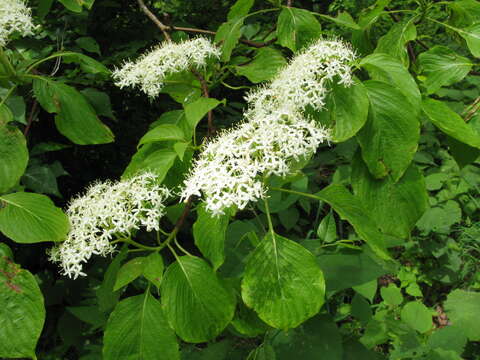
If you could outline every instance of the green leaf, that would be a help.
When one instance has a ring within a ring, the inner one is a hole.
[[[161,287],[162,297],[162,304],[169,322],[180,338],[187,342],[201,343],[211,340],[221,333],[233,318],[235,307],[235,296],[223,284],[207,263],[198,257],[184,256],[178,258],[173,264],[169,266],[164,276]]]
[[[400,61],[387,54],[375,53],[363,58],[360,65],[366,69],[372,79],[388,83],[402,93],[412,106],[415,113],[420,112],[421,100],[421,93],[414,79]]]
[[[282,332],[274,337],[272,344],[275,350],[277,360],[289,360],[297,358],[304,360],[316,360],[321,358],[331,360],[342,360],[343,349],[342,348],[342,337],[337,326],[333,320],[329,315],[320,315],[308,320],[297,329],[291,330],[287,332]]]
[[[150,143],[151,144],[146,144],[135,153],[132,158],[131,161],[125,170],[122,176],[124,178],[129,177],[141,172],[148,171],[154,172],[158,177],[157,181],[162,182],[165,178],[168,172],[173,165],[177,156],[177,153],[167,148],[163,148],[154,146],[158,144]]]
[[[61,241],[65,239],[69,230],[69,222],[67,216],[63,213],[61,209],[57,208],[47,196],[32,193],[19,192],[0,196],[0,203],[3,203],[3,208],[0,206],[0,231],[16,242],[21,243],[34,243],[51,241],[56,242]]]
[[[8,120],[9,117],[8,112],[2,111],[2,117],[0,120],[0,194],[15,186],[23,174],[27,166],[29,156],[24,135],[15,127],[11,126],[4,120]],[[7,109],[4,105],[1,109]]]
[[[104,275],[103,281],[99,287],[96,291],[100,311],[105,312],[109,312],[114,308],[118,301],[120,295],[120,291],[113,291],[117,276],[119,270],[122,262],[127,256],[128,246],[125,245],[118,254],[109,265]]]
[[[202,206],[197,210],[198,217],[193,226],[193,233],[195,244],[206,258],[212,263],[214,270],[217,270],[223,263],[225,259],[224,249],[225,243],[225,236],[229,222],[230,215],[227,215],[212,217],[210,213]]]
[[[22,269],[5,256],[0,256],[0,306],[3,310],[0,314],[0,357],[5,358],[22,358],[27,357],[36,359],[35,352],[36,345],[41,333],[45,319],[45,309],[43,296],[33,275],[26,270]]]
[[[106,93],[93,88],[87,88],[79,91],[84,95],[88,101],[93,107],[97,115],[107,117],[111,119],[117,119],[113,113],[113,112],[109,95]]]
[[[448,5],[452,11],[451,21],[455,26],[464,27],[476,22],[480,19],[480,3],[476,0],[455,0],[457,1],[447,3],[447,7]]]
[[[372,249],[377,255],[383,259],[391,259],[385,247],[384,236],[379,232],[375,223],[368,215],[368,211],[364,207],[360,200],[349,192],[343,185],[332,184],[314,195],[318,196],[322,200],[326,202],[340,215],[342,219],[347,220],[354,228],[357,233]]]
[[[453,29],[456,31],[465,39],[468,47],[470,51],[475,57],[480,58],[480,21],[470,26],[462,29]]]
[[[381,178],[390,174],[395,182],[400,179],[409,166],[417,149],[420,133],[420,125],[415,113],[407,100],[400,91],[386,83],[375,81],[369,81],[365,83],[370,101],[370,108],[368,121],[356,137],[362,149],[362,156],[374,178]]]
[[[478,319],[480,316],[480,293],[476,292],[468,291],[457,289],[452,292],[448,295],[447,300],[444,304],[445,310],[451,323],[458,328],[459,326],[471,341],[480,341],[480,323]]]
[[[264,334],[270,327],[263,322],[254,311],[250,309],[242,302],[239,302],[237,310],[235,316],[231,323],[235,330],[242,334],[249,337],[255,337],[259,335]]]
[[[8,123],[14,120],[14,116],[12,112],[8,106],[6,104],[2,104],[0,107],[0,124],[2,127]]]
[[[294,52],[300,49],[319,37],[321,33],[321,25],[310,11],[292,7],[284,7],[278,16],[277,31],[278,43],[283,46],[288,48]]]
[[[235,67],[237,74],[247,77],[251,82],[256,83],[264,81],[271,80],[287,63],[281,52],[275,49],[269,47],[265,47],[258,50],[253,60],[247,64]]]
[[[179,346],[173,330],[169,326],[160,303],[147,291],[145,294],[127,298],[120,302],[110,316],[104,335],[103,360],[132,359],[146,360],[159,358],[160,353],[162,359],[180,360]]]
[[[39,3],[37,10],[37,17],[41,20],[43,20],[48,13],[49,13],[53,3],[53,0],[40,0]]]
[[[202,97],[197,100],[184,106],[185,114],[188,123],[190,128],[193,132],[200,121],[207,113],[217,107],[221,102],[213,98],[208,98]]]
[[[401,312],[401,317],[402,321],[406,323],[415,330],[421,333],[425,333],[432,329],[433,322],[432,321],[432,314],[430,310],[423,304],[419,302],[408,302],[402,309]]]
[[[444,234],[448,234],[452,225],[461,221],[462,210],[456,201],[450,200],[445,203],[428,209],[419,220],[416,225],[423,235],[427,235],[431,232],[434,232]]]
[[[386,34],[379,39],[375,53],[383,53],[391,55],[394,58],[400,61],[407,69],[409,65],[409,58],[406,46],[407,43],[416,39],[417,35],[416,26],[415,28],[414,22],[415,16],[407,21],[403,22],[395,23]]]
[[[170,124],[163,124],[156,127],[147,132],[140,140],[138,146],[148,143],[152,142],[167,141],[185,141],[185,134],[178,126]]]
[[[354,158],[352,169],[352,184],[355,194],[369,211],[369,215],[375,219],[378,226],[383,233],[400,238],[407,238],[415,225],[427,209],[428,205],[428,195],[425,185],[425,181],[422,175],[415,165],[411,165],[399,181],[395,183],[388,177],[384,179],[376,179],[369,173],[368,169],[358,154]]]
[[[75,89],[65,84],[43,78],[41,79],[35,79],[33,85],[35,96],[43,108],[50,113],[57,113],[55,120],[58,131],[73,142],[80,145],[95,144],[102,144],[112,142],[114,137],[110,129],[99,120],[93,108],[88,102],[82,94]]]
[[[8,245],[4,243],[0,243],[0,258],[6,257],[9,259],[14,259],[14,257],[13,253],[11,249]]]
[[[380,293],[383,299],[386,304],[392,306],[396,306],[400,305],[403,301],[403,295],[402,297],[401,291],[395,284],[391,283],[387,287],[383,287],[380,289]]]
[[[143,273],[145,264],[145,257],[137,257],[122,265],[117,274],[117,278],[113,290],[116,291],[125,286],[139,277]]]
[[[444,46],[435,46],[429,50],[420,54],[418,58],[420,68],[422,72],[426,77],[425,84],[428,94],[432,94],[439,90],[443,86],[448,86],[459,82],[467,76],[473,65],[468,58],[459,55],[452,50]]]
[[[244,17],[248,14],[254,3],[254,0],[237,0],[233,6],[230,9],[227,15],[227,20],[233,20],[239,18]]]
[[[323,271],[326,281],[326,288],[329,293],[339,291],[364,284],[369,281],[376,282],[378,277],[389,273],[370,256],[362,252],[358,254],[326,254],[318,257],[318,263]]]
[[[160,287],[161,282],[163,277],[164,265],[163,258],[158,252],[154,252],[145,258],[144,263],[143,273],[144,277],[158,287]]]
[[[349,340],[343,344],[344,355],[343,360],[382,360],[386,359],[379,353],[374,351],[369,350],[359,342],[355,340]]]
[[[456,113],[452,110],[443,102],[432,99],[425,99],[422,105],[422,109],[432,123],[442,131],[453,138],[470,146],[480,149],[480,134],[468,124]]]
[[[465,334],[465,329],[459,326],[454,325],[450,325],[445,327],[436,329],[435,330],[428,339],[428,346],[432,349],[442,349],[447,350],[454,351],[459,354],[463,353],[464,348],[468,340]]]
[[[76,38],[75,42],[79,47],[89,52],[94,53],[101,55],[101,53],[99,45],[95,39],[91,37],[81,37],[77,39]]]
[[[52,167],[44,164],[40,165],[33,165],[28,167],[22,178],[22,183],[29,189],[39,193],[55,195],[55,196],[62,197],[59,191],[57,181],[57,177]]]
[[[362,325],[366,325],[372,317],[372,311],[369,302],[362,296],[357,293],[354,296],[351,303],[351,312],[352,316],[356,317],[362,324]]]
[[[332,211],[330,211],[321,221],[317,230],[317,234],[319,238],[322,242],[330,243],[336,240],[337,238],[336,225],[334,216]]]
[[[363,127],[366,122],[368,117],[369,101],[366,90],[362,83],[356,82],[354,85],[348,88],[336,84],[332,86],[327,98],[326,109],[321,115],[329,117],[327,125],[334,128],[332,136],[333,141],[338,143],[346,141],[353,136]]]
[[[351,15],[347,12],[339,12],[337,16],[338,17],[332,17],[327,15],[315,13],[314,15],[320,16],[322,18],[334,22],[339,25],[342,26],[355,30],[359,30],[361,29],[359,25],[355,22]]]
[[[371,302],[373,302],[373,300],[376,294],[378,286],[377,280],[376,279],[354,286],[352,286],[355,291],[367,299]]]
[[[100,62],[84,54],[73,52],[58,52],[60,53],[55,53],[51,55],[51,57],[56,56],[56,57],[61,56],[66,63],[78,63],[82,69],[84,71],[88,73],[97,74],[101,74],[109,76],[111,72],[107,67]]]
[[[227,62],[230,60],[233,49],[235,48],[242,34],[241,30],[244,21],[244,17],[239,17],[231,20],[222,24],[218,29],[215,38],[215,43],[223,42],[221,59],[223,62]]]
[[[61,3],[69,10],[73,12],[77,12],[78,13],[82,11],[82,0],[57,0]]]
[[[299,244],[278,235],[269,232],[249,257],[242,282],[242,298],[247,306],[254,309],[262,320],[274,327],[282,329],[294,328],[307,319],[315,315],[324,303],[325,283],[322,272],[318,266],[314,256],[307,250]]]

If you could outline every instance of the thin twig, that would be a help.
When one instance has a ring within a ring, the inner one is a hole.
[[[34,100],[31,111],[28,118],[26,127],[24,131],[24,136],[27,137],[34,119],[38,106],[38,101],[36,100]]]
[[[203,95],[206,99],[210,97],[207,83],[204,78],[196,69],[192,68],[191,67],[191,72],[196,76],[199,81],[201,85]],[[213,112],[211,109],[208,113],[208,118],[207,123],[208,129],[207,136],[213,136],[216,130],[213,123]]]
[[[148,18],[153,21],[162,32],[165,37],[167,41],[171,41],[171,38],[167,31],[169,27],[163,24],[148,8],[145,4],[143,0],[137,0],[138,3],[142,11],[146,14]]]
[[[186,27],[168,26],[162,23],[148,8],[145,4],[143,0],[137,0],[138,3],[141,9],[157,26],[162,32],[167,40],[171,41],[171,37],[168,33],[169,30],[189,32],[192,33],[198,33],[212,35],[216,35],[216,32],[208,30]],[[265,42],[256,42],[245,39],[239,39],[240,42],[253,47],[257,48],[261,48],[269,45],[275,42],[277,40],[276,38]]]

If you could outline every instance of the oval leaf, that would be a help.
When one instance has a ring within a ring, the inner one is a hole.
[[[11,194],[0,196],[0,204],[4,206],[0,209],[0,231],[17,243],[34,243],[52,241],[57,242],[65,239],[69,228],[69,222],[67,216],[63,213],[61,209],[57,208],[47,196],[33,193],[18,192]]]
[[[5,192],[11,188],[17,183],[27,167],[29,155],[24,135],[15,127],[9,125],[2,119],[0,119],[0,193]]]
[[[146,133],[139,141],[139,145],[152,142],[165,141],[185,141],[185,137],[184,133],[180,128],[175,125],[171,124],[163,124],[159,125]]]
[[[111,315],[108,321],[104,336],[104,342],[103,355],[104,360],[131,359],[145,360],[162,358],[175,360],[180,358],[177,340],[173,331],[169,326],[159,302],[147,291],[145,294],[127,298],[118,303]]]
[[[45,309],[43,296],[33,275],[26,270],[20,269],[20,267],[4,256],[0,256],[0,308],[3,310],[0,314],[0,358],[35,358],[35,348],[44,324],[45,318]]]
[[[325,284],[323,274],[312,254],[299,244],[275,234],[269,233],[260,243],[250,257],[247,263],[242,284],[242,297],[246,305],[254,309],[262,320],[274,327],[282,329],[294,328],[317,313],[324,302]]]
[[[284,7],[278,18],[277,31],[278,42],[283,46],[288,48],[294,52],[298,50],[320,36],[321,32],[321,25],[310,11],[291,7]]]
[[[183,256],[167,268],[162,283],[162,302],[169,322],[176,332],[184,341],[196,343],[209,341],[221,333],[233,318],[235,307],[235,296],[226,289],[217,276],[205,261],[197,257],[189,256]]]
[[[264,81],[271,80],[278,72],[287,63],[281,52],[272,48],[267,47],[259,49],[253,60],[246,65],[238,66],[236,68],[237,73],[248,78],[251,82],[256,83]]]
[[[417,149],[420,132],[420,125],[415,112],[401,92],[388,84],[376,81],[369,81],[365,83],[370,101],[370,108],[368,121],[356,137],[362,149],[362,156],[374,178],[381,178],[390,174],[394,182],[398,180],[409,166]]]

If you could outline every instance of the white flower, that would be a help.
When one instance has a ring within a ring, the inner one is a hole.
[[[305,117],[302,113],[308,105],[317,110],[323,109],[329,83],[335,82],[348,86],[352,85],[351,63],[355,58],[354,52],[343,42],[335,40],[319,40],[294,58],[274,79],[271,83],[247,95],[248,109],[244,114],[245,122],[233,130],[224,132],[206,146],[185,182],[181,196],[184,200],[193,195],[202,196],[206,204],[206,209],[215,215],[223,214],[226,209],[234,207],[242,210],[251,201],[255,201],[265,196],[266,190],[263,180],[270,175],[285,176],[292,172],[292,164],[313,154],[321,143],[330,140],[330,131]]]
[[[32,35],[35,28],[32,21],[31,13],[31,9],[27,7],[24,0],[0,0],[0,46],[4,46],[7,44],[9,36],[14,32],[18,32],[23,36]]]
[[[330,135],[328,130],[303,117],[300,113],[287,108],[282,108],[263,117],[256,118],[244,123],[232,130],[224,132],[207,146],[195,163],[192,171],[186,180],[181,196],[185,199],[193,195],[205,197],[206,209],[214,215],[223,214],[226,209],[234,207],[244,209],[248,203],[264,197],[266,191],[263,181],[265,176],[273,175],[285,176],[291,172],[291,165],[297,161],[314,153],[320,143],[330,139]]]
[[[338,40],[318,40],[318,41],[294,57],[290,63],[277,75],[269,85],[251,93],[247,97],[247,101],[250,105],[250,111],[263,112],[283,106],[291,106],[299,110],[304,109],[308,104],[317,110],[321,110],[324,106],[324,101],[328,91],[328,83],[334,81],[347,86],[352,85],[351,64],[355,59],[355,53],[348,45]]]
[[[114,247],[109,241],[119,238],[129,237],[133,230],[145,227],[147,231],[159,230],[159,220],[164,214],[165,207],[164,202],[170,195],[169,190],[162,186],[156,184],[156,176],[150,173],[144,173],[133,178],[114,183],[109,181],[95,183],[87,191],[85,195],[76,198],[70,203],[66,212],[70,222],[71,228],[66,241],[53,248],[49,252],[51,261],[60,263],[63,273],[76,279],[79,275],[86,275],[82,271],[82,263],[87,262],[93,254],[105,256],[114,252]]]
[[[209,57],[220,57],[220,50],[209,40],[202,37],[197,38],[179,43],[165,42],[148,53],[144,54],[135,62],[126,62],[121,69],[116,69],[113,73],[113,77],[119,87],[137,86],[150,97],[157,97],[164,85],[164,81],[167,76],[177,72],[185,71],[192,67],[198,68],[204,66]]]

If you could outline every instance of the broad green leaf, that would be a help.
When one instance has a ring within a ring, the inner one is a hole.
[[[212,263],[214,270],[216,270],[223,264],[225,257],[224,251],[225,241],[225,236],[229,222],[229,215],[225,215],[214,217],[202,206],[197,210],[198,217],[193,226],[193,233],[195,244],[206,258]]]
[[[145,257],[137,257],[122,265],[117,274],[117,278],[113,290],[116,291],[125,286],[139,277],[143,273],[145,264]]]
[[[357,136],[358,141],[362,149],[362,156],[374,178],[381,178],[390,175],[395,182],[400,179],[410,164],[417,149],[420,133],[420,127],[416,112],[412,108],[407,100],[400,91],[388,84],[377,81],[369,81],[365,83],[370,101],[369,119]]]
[[[62,197],[59,191],[57,181],[57,177],[52,166],[43,164],[41,165],[37,165],[29,166],[23,175],[22,180],[22,184],[24,184],[26,188],[34,191],[38,193],[54,195],[58,197]]]
[[[227,20],[233,20],[238,18],[245,17],[249,12],[253,5],[255,0],[237,0],[233,6],[232,5],[227,15]]]
[[[222,47],[222,52],[221,59],[223,62],[227,62],[230,60],[233,49],[235,48],[242,34],[241,30],[244,21],[244,17],[238,17],[222,24],[218,29],[215,38],[215,43],[223,42]]]
[[[336,240],[337,236],[335,219],[332,211],[330,211],[321,221],[317,230],[317,234],[319,238],[322,242],[330,243]]]
[[[69,10],[73,12],[77,12],[78,13],[82,11],[82,6],[83,0],[57,0],[61,3]]]
[[[456,29],[460,36],[462,36],[466,41],[468,47],[470,51],[475,57],[480,58],[480,21],[468,27],[463,29]]]
[[[433,349],[441,349],[454,351],[459,354],[463,353],[464,348],[468,341],[467,337],[465,333],[465,329],[458,325],[451,325],[441,328],[435,330],[428,339],[428,346]]]
[[[275,352],[273,348],[270,344],[266,343],[263,343],[262,345],[251,351],[246,360],[276,360],[276,356]]]
[[[389,272],[371,258],[372,257],[364,253],[356,254],[326,254],[318,257],[318,263],[323,271],[326,281],[326,288],[328,293],[335,292],[364,284],[370,281],[377,281],[377,278]]]
[[[451,22],[454,26],[464,27],[468,26],[480,20],[480,3],[476,0],[455,0],[457,1],[447,3],[447,7],[448,5],[452,11]]]
[[[237,74],[247,77],[251,82],[256,83],[264,81],[271,80],[287,63],[281,52],[275,49],[269,47],[265,47],[258,50],[253,60],[247,64],[235,67]]]
[[[165,81],[165,85],[161,88],[161,93],[165,93],[172,97],[174,100],[183,105],[190,103],[200,98],[202,93],[200,81],[198,79],[191,71],[185,71],[180,73],[174,73],[166,77]]]
[[[0,258],[6,257],[9,259],[14,259],[13,253],[11,249],[8,245],[4,243],[0,243]]]
[[[389,235],[401,238],[407,238],[417,222],[426,210],[428,206],[428,194],[426,190],[424,178],[418,169],[412,164],[396,184],[390,177],[383,179],[375,179],[369,172],[367,167],[359,156],[355,156],[352,168],[352,184],[355,194],[361,201],[382,232]]]
[[[243,302],[239,302],[237,310],[235,316],[231,323],[231,324],[235,329],[237,331],[243,335],[250,337],[255,337],[259,335],[264,334],[270,327],[261,320],[258,316],[253,310],[248,308]]]
[[[355,30],[361,30],[360,26],[359,26],[348,12],[339,12],[337,16],[338,17],[332,17],[327,15],[315,13],[314,15],[318,16],[324,19],[334,22],[339,25],[342,26]]]
[[[391,283],[387,287],[383,287],[380,289],[380,293],[383,299],[386,304],[392,306],[396,306],[400,305],[403,301],[403,297],[401,293],[401,291],[395,284]]]
[[[35,358],[35,349],[43,327],[45,319],[45,309],[43,296],[37,283],[33,275],[26,270],[22,269],[5,256],[0,256],[0,307],[2,310],[0,313],[0,357],[5,358]]]
[[[47,196],[33,193],[19,192],[0,196],[0,230],[5,235],[18,243],[34,243],[51,241],[56,242],[61,241],[65,239],[69,230],[69,222],[67,216],[63,213],[61,209],[57,208]]]
[[[444,46],[435,46],[429,50],[420,54],[418,58],[419,64],[423,74],[426,76],[425,85],[427,88],[427,93],[430,94],[434,93],[439,90],[442,86],[449,86],[461,81],[470,71],[473,65],[468,58],[459,55],[452,50]]]
[[[53,0],[39,0],[39,2],[36,15],[41,20],[43,20],[48,13],[49,13],[53,3]]]
[[[0,107],[0,123],[2,126],[5,125],[10,122],[13,121],[14,117],[12,112],[9,107],[5,104],[2,104]]]
[[[383,259],[390,259],[385,247],[384,236],[378,231],[376,223],[368,215],[369,213],[358,198],[350,193],[345,187],[341,185],[334,184],[327,187],[315,194],[320,199],[326,202],[340,215],[342,219],[347,220],[354,228],[357,233],[372,249],[377,255]]]
[[[208,98],[202,97],[197,100],[184,106],[185,113],[186,119],[189,125],[193,132],[200,121],[208,112],[212,110],[216,107],[221,103],[219,100],[212,98]]]
[[[147,291],[145,294],[127,298],[120,302],[110,316],[106,328],[104,335],[103,360],[131,359],[140,360],[159,359],[180,360],[179,346],[173,330],[170,328],[160,303]]]
[[[158,287],[160,286],[163,276],[164,266],[163,258],[158,252],[154,252],[147,256],[144,261],[143,276],[151,282]]]
[[[0,120],[0,194],[8,190],[17,184],[17,183],[27,167],[29,156],[25,138],[18,128],[10,125],[4,120],[8,120],[9,116],[7,111],[2,111],[2,117]],[[7,109],[4,105],[1,109]]]
[[[377,281],[378,280],[374,279],[358,285],[352,287],[357,293],[361,295],[367,299],[372,303],[377,291],[378,285]]]
[[[370,303],[362,296],[357,293],[354,296],[351,302],[351,314],[360,321],[362,325],[366,325],[372,317],[372,311],[370,307]]]
[[[58,131],[73,142],[80,145],[109,143],[113,141],[114,137],[110,129],[99,120],[93,108],[88,102],[82,94],[72,87],[65,84],[43,78],[41,79],[35,79],[33,85],[35,96],[43,108],[50,113],[56,113],[55,121]]]
[[[106,314],[100,311],[97,305],[93,306],[82,306],[66,307],[67,311],[83,322],[90,324],[97,328],[105,325],[107,320]]]
[[[152,142],[167,141],[185,141],[185,134],[178,126],[170,124],[162,124],[164,125],[159,125],[149,131],[141,138],[139,142],[139,146],[148,143]]]
[[[321,25],[310,11],[292,7],[284,7],[278,16],[277,31],[278,43],[283,46],[286,47],[295,52],[319,37],[321,33]]]
[[[302,246],[295,242],[275,234],[268,233],[249,257],[242,282],[242,298],[246,305],[255,310],[261,319],[271,326],[282,329],[294,328],[304,321],[318,313],[324,302],[325,288],[325,283],[322,272],[317,264],[314,256]]]
[[[169,266],[164,276],[161,287],[162,299],[162,304],[165,310],[168,321],[182,340],[195,343],[205,342],[211,340],[221,333],[233,318],[235,307],[235,295],[229,291],[205,261],[197,257],[184,256],[178,258],[173,264]]]
[[[460,327],[471,341],[480,341],[480,323],[478,319],[480,316],[480,292],[467,291],[458,289],[452,292],[448,295],[447,300],[444,304],[444,307],[450,322],[455,326]]]
[[[342,360],[343,349],[342,348],[342,336],[337,326],[333,320],[329,315],[320,315],[308,320],[297,329],[282,332],[274,337],[272,344],[275,350],[277,360],[290,360],[295,358],[305,360],[317,360],[321,358],[331,360]]]
[[[100,62],[84,54],[73,52],[61,52],[59,53],[55,53],[51,55],[57,57],[61,56],[66,63],[78,63],[83,71],[94,74],[102,74],[107,76],[111,73],[109,69],[104,65]]]
[[[417,113],[420,111],[421,101],[421,96],[420,91],[414,79],[400,61],[387,54],[376,53],[367,56],[361,61],[360,65],[366,69],[372,79],[388,83],[402,93],[412,106],[413,110]]]
[[[103,280],[96,292],[97,297],[100,311],[104,312],[108,312],[112,310],[116,305],[120,296],[120,292],[113,290],[117,277],[117,275],[123,261],[127,257],[128,246],[124,245],[120,251],[109,265],[105,272]]]
[[[374,5],[369,8],[363,10],[363,13],[359,17],[359,24],[362,29],[367,29],[376,22],[379,17],[383,12],[385,7],[388,6],[391,0],[377,0]]]
[[[343,348],[344,352],[343,353],[344,355],[343,360],[385,360],[384,356],[377,352],[369,350],[366,347],[356,340],[349,340],[343,344]]]
[[[428,355],[428,357],[424,357],[425,360],[463,360],[466,358],[461,357],[459,354],[454,351],[449,350],[437,349],[433,349]]]
[[[432,232],[443,234],[448,234],[452,225],[461,221],[462,210],[456,201],[450,200],[445,203],[428,209],[419,220],[416,225],[423,235],[427,235]]]
[[[368,117],[369,101],[366,90],[362,83],[357,81],[354,85],[348,88],[341,85],[335,84],[332,86],[327,96],[325,110],[318,115],[323,124],[333,129],[332,138],[334,142],[340,143],[345,141],[353,136],[363,127],[366,122]]]
[[[176,152],[166,148],[158,147],[156,143],[149,143],[151,144],[146,144],[134,154],[129,164],[121,177],[126,178],[132,176],[140,172],[149,171],[154,172],[158,177],[158,181],[161,182],[165,179],[167,173],[173,165],[177,156]]]
[[[425,333],[432,329],[433,322],[432,321],[432,314],[430,310],[422,303],[413,301],[408,303],[402,308],[401,313],[401,318],[403,322],[404,322],[417,331],[421,333]]]
[[[423,101],[422,109],[432,123],[442,131],[453,138],[470,146],[480,149],[480,134],[460,117],[459,115],[452,110],[443,102],[428,98]]]
[[[112,107],[109,95],[106,93],[93,88],[87,88],[80,91],[86,98],[93,107],[97,115],[107,117],[111,119],[117,119],[113,113]]]
[[[407,21],[396,23],[391,27],[387,34],[383,36],[379,39],[375,53],[385,53],[400,61],[408,70],[409,64],[409,59],[406,47],[407,43],[416,39],[417,35],[416,28],[413,21],[416,18],[412,18]]]
[[[76,38],[75,42],[79,47],[89,52],[94,53],[101,55],[101,53],[99,45],[95,39],[91,37],[81,37],[77,39]]]

